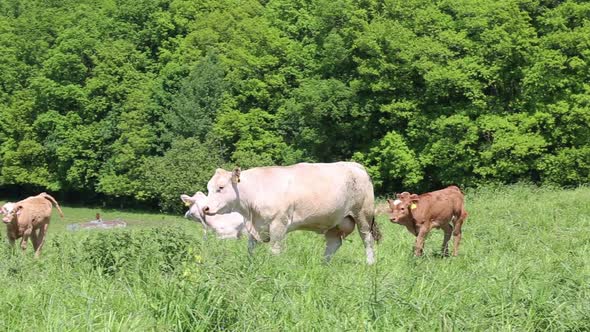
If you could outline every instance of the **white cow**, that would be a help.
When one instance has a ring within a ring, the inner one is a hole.
[[[181,199],[189,208],[185,215],[186,218],[194,220],[201,223],[206,234],[209,229],[211,229],[216,233],[218,238],[223,239],[235,239],[246,233],[244,225],[244,217],[238,213],[233,213],[221,214],[213,216],[204,216],[202,208],[207,197],[201,192],[197,192],[191,197],[185,194],[181,195]]]
[[[257,241],[271,242],[271,251],[276,254],[280,253],[283,240],[287,232],[298,230],[310,230],[325,235],[326,245],[324,258],[327,262],[342,244],[342,239],[352,232],[356,225],[366,249],[367,264],[374,263],[373,241],[379,239],[380,234],[374,219],[374,196],[372,182],[364,167],[359,164],[351,162],[339,162],[335,163],[304,163],[283,167],[260,167],[242,171],[237,167],[232,173],[218,168],[208,184],[208,198],[203,210],[207,217],[235,211],[243,215],[246,220],[246,227],[249,233],[249,252],[251,253]]]

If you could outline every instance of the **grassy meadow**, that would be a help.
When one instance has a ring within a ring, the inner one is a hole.
[[[590,188],[564,190],[518,185],[474,190],[467,193],[467,208],[470,215],[466,222],[459,258],[440,258],[442,231],[434,230],[426,241],[424,257],[416,258],[411,255],[414,237],[401,226],[390,224],[384,215],[377,218],[385,237],[377,247],[377,265],[365,266],[364,248],[356,231],[347,239],[330,264],[322,264],[324,237],[306,232],[290,232],[283,255],[272,256],[267,245],[259,245],[251,258],[246,252],[247,240],[203,240],[201,228],[196,224],[177,216],[64,207],[64,221],[55,212],[41,259],[33,259],[32,244],[25,254],[0,248],[0,331],[87,331],[98,330],[121,331],[210,331],[214,330],[263,331],[371,331],[500,330],[504,331],[549,330],[586,331],[590,328]],[[91,220],[96,212],[101,212],[105,220],[120,218],[128,222],[128,229],[107,231],[89,230],[71,232],[66,230],[66,224]],[[0,235],[6,238],[3,226]]]

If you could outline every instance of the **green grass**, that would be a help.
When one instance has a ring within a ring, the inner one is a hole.
[[[6,248],[0,251],[0,330],[78,331],[87,330],[131,331],[196,331],[229,330],[273,331],[415,330],[419,331],[546,330],[588,331],[590,326],[590,188],[562,190],[524,186],[479,189],[467,193],[467,208],[470,215],[464,226],[464,235],[459,258],[439,258],[443,232],[434,231],[426,241],[424,258],[412,257],[413,236],[400,226],[390,224],[383,215],[378,220],[385,237],[377,249],[377,265],[366,267],[362,244],[356,231],[347,239],[330,264],[322,264],[323,238],[312,233],[298,232],[289,234],[285,253],[272,257],[267,245],[260,245],[252,258],[246,254],[247,241],[203,240],[198,225],[174,216],[103,211],[104,219],[122,218],[131,225],[125,230],[67,232],[65,226],[69,223],[93,219],[96,210],[64,207],[65,221],[54,215],[42,259],[32,259],[32,252],[11,254]]]

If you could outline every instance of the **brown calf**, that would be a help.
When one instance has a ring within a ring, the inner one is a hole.
[[[10,211],[7,210],[3,220],[7,227],[7,234],[10,244],[14,246],[15,240],[22,237],[20,245],[23,251],[26,250],[28,239],[30,235],[35,252],[35,257],[39,257],[43,246],[45,237],[51,216],[52,208],[52,203],[54,203],[63,219],[63,214],[59,205],[52,196],[42,193],[36,196],[32,196],[13,204]]]
[[[390,222],[405,226],[410,232],[416,236],[415,251],[415,256],[421,256],[423,252],[424,241],[426,236],[432,228],[441,228],[444,232],[444,237],[442,249],[442,254],[448,257],[448,242],[451,237],[452,232],[454,236],[454,246],[453,255],[457,256],[461,238],[461,228],[463,223],[468,215],[464,207],[464,197],[459,188],[455,186],[450,186],[444,189],[427,193],[420,195],[412,194],[405,192],[398,194],[396,201],[389,199],[387,200],[390,208]]]

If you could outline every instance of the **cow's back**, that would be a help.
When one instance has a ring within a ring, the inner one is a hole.
[[[427,204],[428,214],[435,215],[440,215],[451,218],[452,216],[458,217],[464,211],[464,195],[458,187],[454,186],[450,186],[443,189],[420,195],[420,204]]]
[[[268,200],[287,200],[292,202],[301,200],[326,203],[326,200],[338,200],[342,198],[365,199],[367,195],[373,198],[373,187],[369,176],[361,165],[351,162],[339,162],[337,163],[303,163],[282,167],[264,167],[254,168],[243,172],[244,181],[254,178],[258,188],[258,193],[271,195],[264,198]]]
[[[32,222],[34,227],[38,223],[44,222],[48,220],[51,216],[52,210],[52,203],[46,199],[42,197],[36,196],[32,196],[34,197],[29,197],[16,203],[16,205],[22,205],[23,207],[22,211],[18,219],[18,223],[27,223]]]

